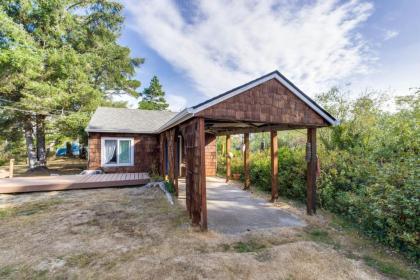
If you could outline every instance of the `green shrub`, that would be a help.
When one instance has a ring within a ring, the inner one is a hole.
[[[172,194],[175,193],[175,189],[174,185],[170,182],[169,181],[165,181],[164,183],[167,191]]]

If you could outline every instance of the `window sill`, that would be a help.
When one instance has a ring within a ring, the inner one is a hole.
[[[106,168],[109,167],[132,167],[135,165],[133,164],[104,164],[106,165],[102,165],[100,166]]]

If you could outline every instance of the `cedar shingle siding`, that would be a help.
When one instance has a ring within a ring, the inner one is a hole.
[[[216,176],[217,167],[216,146],[216,136],[212,134],[206,133],[205,136],[205,170],[206,176]]]
[[[266,82],[212,106],[198,113],[197,116],[213,119],[224,120],[232,120],[258,122],[266,122],[271,123],[286,124],[325,125],[328,123],[306,104],[275,79],[272,79]]]
[[[142,134],[133,134],[111,133],[89,133],[89,156],[88,169],[95,169],[102,168],[106,173],[125,172],[141,172],[158,173],[159,159],[158,135]],[[134,138],[134,166],[122,167],[101,167],[101,137],[123,137]]]

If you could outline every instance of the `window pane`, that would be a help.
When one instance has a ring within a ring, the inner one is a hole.
[[[116,158],[117,152],[117,140],[105,140],[105,163],[108,164],[116,164],[117,162],[117,156]]]
[[[119,163],[131,163],[131,153],[130,149],[131,145],[131,141],[129,140],[120,140],[119,145],[120,150],[119,157]]]

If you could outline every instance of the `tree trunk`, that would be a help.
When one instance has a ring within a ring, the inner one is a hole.
[[[67,157],[71,157],[73,156],[72,151],[72,144],[70,142],[66,142],[66,155]]]
[[[37,158],[39,166],[45,166],[46,164],[46,156],[45,135],[45,120],[46,116],[44,115],[36,115],[36,136],[37,154]]]
[[[31,118],[30,116],[27,116],[24,122],[24,132],[26,143],[27,154],[28,162],[28,167],[29,169],[33,169],[35,167],[36,155],[33,138],[33,128]]]

